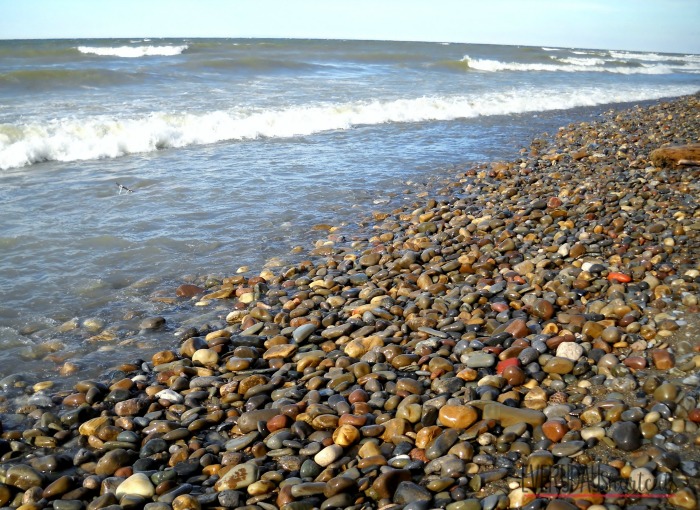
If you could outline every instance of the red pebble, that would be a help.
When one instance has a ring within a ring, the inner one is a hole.
[[[281,414],[273,417],[268,420],[266,424],[268,431],[271,432],[285,428],[289,425],[290,419],[288,416]]]
[[[496,302],[491,304],[491,309],[496,312],[498,313],[506,311],[509,309],[509,305],[507,303],[501,302]]]
[[[549,208],[556,208],[562,205],[562,200],[557,197],[553,196],[548,199],[547,206]]]
[[[619,283],[628,283],[632,280],[631,276],[618,272],[612,272],[608,274],[607,279],[610,281],[615,281]]]
[[[692,422],[696,423],[700,423],[700,408],[695,408],[688,413],[688,417]]]
[[[498,375],[501,375],[506,368],[510,366],[519,366],[520,363],[517,357],[512,358],[508,359],[498,362],[496,369]]]

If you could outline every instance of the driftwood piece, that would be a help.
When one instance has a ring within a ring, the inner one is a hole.
[[[678,146],[672,146],[660,148],[653,151],[650,156],[651,160],[655,167],[661,168],[666,167],[691,166],[700,166],[700,144],[694,144]]]

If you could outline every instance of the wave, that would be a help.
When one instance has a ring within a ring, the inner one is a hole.
[[[677,72],[700,73],[700,67],[681,67],[665,65],[654,65],[644,64],[633,66],[628,64],[613,66],[578,64],[561,64],[504,62],[486,59],[475,59],[465,55],[462,60],[469,69],[491,72],[510,71],[568,72],[602,72],[620,74],[673,74]]]
[[[229,141],[240,141],[264,138],[288,138],[367,125],[437,121],[554,110],[613,103],[649,100],[696,93],[696,86],[657,87],[618,86],[607,89],[591,88],[529,91],[519,90],[470,96],[440,97],[425,97],[395,100],[323,104],[293,107],[276,110],[245,110],[240,108],[199,114],[177,113],[157,113],[135,118],[64,118],[42,124],[32,123],[16,125],[0,124],[0,169],[16,168],[46,161],[70,161],[118,157],[130,154],[151,152],[161,149]]]
[[[595,58],[565,57],[567,58],[554,57],[550,57],[562,63],[568,64],[576,66],[598,66],[605,65],[607,61],[603,59]]]
[[[182,54],[188,47],[188,45],[181,45],[177,46],[169,45],[164,46],[130,46],[108,47],[77,46],[77,50],[84,54],[92,54],[102,56],[114,56],[126,58],[135,58],[147,56],[172,56]]]
[[[700,63],[700,55],[686,54],[688,55],[648,53],[635,52],[611,51],[609,53],[611,57],[621,60],[631,60],[655,62],[679,62],[689,64],[696,64]]]

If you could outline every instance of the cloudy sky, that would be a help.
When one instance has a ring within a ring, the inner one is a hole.
[[[44,38],[199,37],[252,37],[439,41],[655,51],[700,54],[700,0],[9,0],[0,0],[0,39]]]

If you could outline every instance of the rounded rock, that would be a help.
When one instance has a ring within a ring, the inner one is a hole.
[[[445,405],[439,409],[439,421],[446,427],[458,429],[466,429],[478,420],[478,414],[475,408],[467,405]]]

